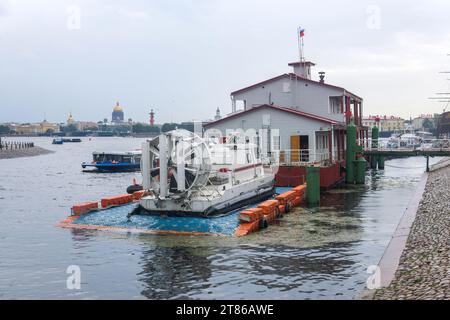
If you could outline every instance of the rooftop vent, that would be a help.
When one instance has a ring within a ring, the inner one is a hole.
[[[319,71],[320,83],[324,83],[325,81],[324,80],[325,76],[325,72],[321,71],[320,73]]]

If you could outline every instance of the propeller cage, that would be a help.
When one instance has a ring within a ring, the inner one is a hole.
[[[211,170],[211,159],[208,147],[204,139],[193,133],[186,130],[178,129],[160,135],[151,140],[144,141],[142,148],[141,169],[143,177],[143,185],[144,189],[152,191],[158,198],[162,199],[175,196],[179,197],[183,195],[190,194],[190,191],[203,187],[207,184]]]

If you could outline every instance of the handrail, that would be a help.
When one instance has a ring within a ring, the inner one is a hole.
[[[264,164],[273,164],[294,166],[315,164],[324,165],[330,162],[330,156],[329,151],[320,151],[312,149],[287,149],[283,150],[278,150],[270,152],[266,155],[262,155],[262,160]]]
[[[412,138],[402,138],[368,139],[358,139],[357,142],[358,145],[363,147],[364,150],[399,150],[412,151],[419,150],[426,151],[424,150],[433,151],[446,151],[450,150],[450,139],[424,139],[416,138],[410,137]]]

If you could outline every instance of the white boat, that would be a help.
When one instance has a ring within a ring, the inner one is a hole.
[[[151,140],[144,142],[142,148],[141,170],[143,178],[143,188],[149,195],[142,197],[138,208],[131,215],[143,213],[161,215],[208,216],[224,214],[249,204],[265,200],[273,195],[275,191],[274,182],[274,174],[265,170],[262,163],[255,157],[254,146],[248,143],[238,143],[236,137],[231,137],[224,143],[208,141],[189,131],[177,129],[160,135]]]
[[[391,136],[388,141],[387,143],[387,147],[392,149],[401,148],[416,149],[421,147],[423,138],[420,136],[413,133],[411,133],[405,132],[400,134]]]

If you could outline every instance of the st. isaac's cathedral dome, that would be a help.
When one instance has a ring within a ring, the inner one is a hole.
[[[113,109],[112,116],[112,122],[123,122],[124,120],[124,115],[123,108],[124,107],[120,106],[119,102],[117,102]]]

